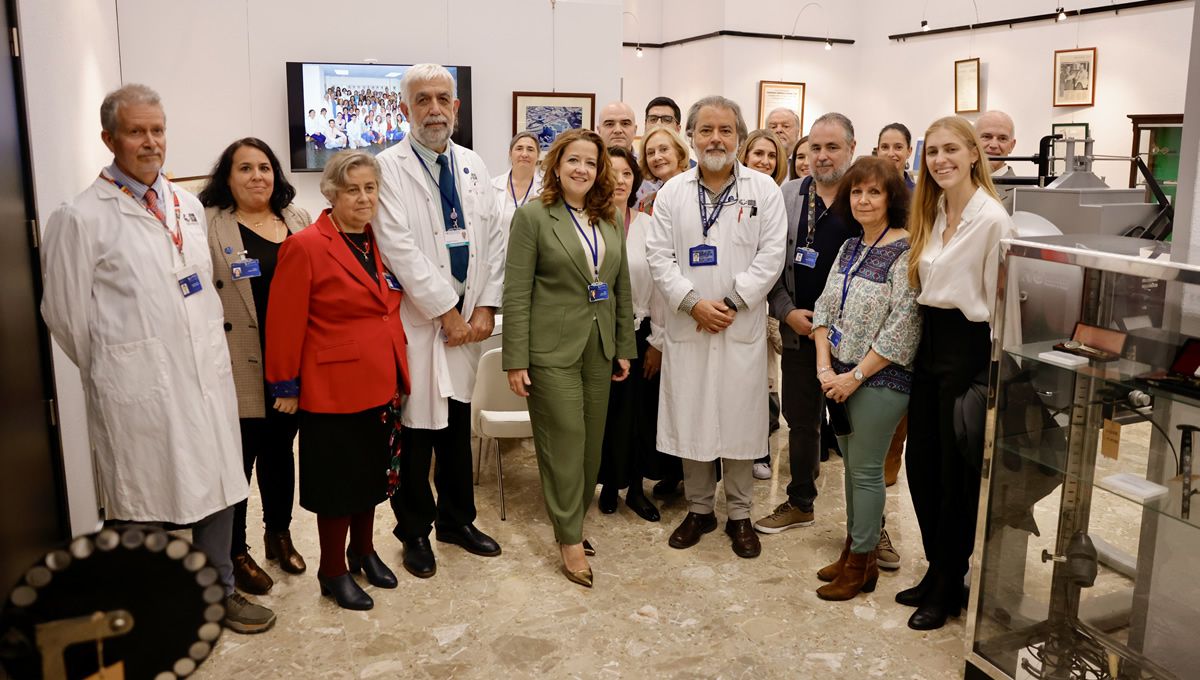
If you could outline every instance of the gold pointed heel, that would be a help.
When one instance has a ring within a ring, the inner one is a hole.
[[[588,588],[593,588],[593,573],[590,567],[579,571],[570,571],[564,563],[560,569],[568,580],[572,582]]]

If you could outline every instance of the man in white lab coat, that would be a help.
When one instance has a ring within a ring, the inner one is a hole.
[[[647,255],[652,277],[671,311],[666,318],[657,445],[660,450],[682,458],[689,513],[668,540],[672,548],[689,548],[718,526],[714,511],[716,469],[713,461],[721,459],[728,517],[725,528],[737,556],[756,557],[762,548],[750,522],[753,461],[768,452],[767,354],[765,299],[783,266],[787,227],[781,191],[768,176],[751,171],[736,161],[736,151],[748,132],[738,104],[719,95],[700,99],[690,108],[688,125],[700,165],[668,181],[658,193],[647,243]]]
[[[248,488],[243,469],[232,368],[226,344],[222,307],[214,288],[204,211],[197,198],[169,182],[161,173],[166,148],[165,116],[158,94],[146,86],[131,84],[109,94],[101,106],[102,139],[115,158],[88,189],[50,215],[41,252],[44,277],[43,317],[56,340],[80,371],[86,399],[90,435],[104,516],[111,521],[191,525],[194,544],[206,553],[225,587],[226,626],[241,633],[263,632],[274,624],[275,614],[235,593],[230,552],[233,506],[247,497]]]
[[[499,213],[485,165],[475,152],[450,141],[459,105],[452,76],[445,68],[430,63],[411,66],[401,80],[402,112],[411,124],[411,134],[377,156],[381,169],[379,212],[373,228],[383,258],[405,291],[401,312],[407,338],[411,389],[402,411],[402,451],[398,490],[391,502],[398,523],[393,533],[404,543],[404,568],[414,575],[424,579],[436,574],[436,560],[428,537],[435,525],[437,541],[457,544],[476,555],[499,556],[501,546],[473,525],[476,515],[473,492],[470,403],[480,351],[479,343],[492,334],[496,309],[500,304],[505,253]],[[428,481],[431,456],[437,454],[435,470],[436,504]]]

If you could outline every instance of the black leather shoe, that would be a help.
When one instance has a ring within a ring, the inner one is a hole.
[[[672,548],[683,549],[692,547],[701,540],[702,535],[714,531],[717,527],[717,521],[714,513],[704,514],[689,512],[681,523],[674,531],[669,538],[669,544]]]
[[[380,588],[391,589],[396,588],[398,584],[396,576],[382,561],[376,551],[361,557],[356,556],[348,549],[346,553],[349,571],[354,574],[358,574],[360,570],[364,572],[368,582],[372,585]]]
[[[408,572],[419,578],[430,578],[436,574],[436,560],[428,537],[419,537],[403,542],[403,565]]]
[[[900,604],[911,607],[918,607],[924,602],[931,591],[936,578],[932,570],[929,570],[918,584],[914,586],[898,592],[895,596],[895,601]]]
[[[352,610],[369,610],[373,608],[373,600],[354,580],[348,572],[337,577],[329,578],[318,575],[321,595],[333,597],[340,607]]]
[[[625,500],[626,505],[640,517],[646,521],[651,522],[657,522],[661,519],[660,514],[657,508],[643,493],[633,492],[627,492]]]
[[[950,612],[946,607],[940,604],[930,603],[919,606],[909,619],[907,624],[909,628],[922,631],[934,630],[943,627]]]
[[[596,551],[592,544],[590,543],[588,539],[583,539],[582,544],[585,556],[596,556]]]
[[[619,499],[617,491],[614,485],[609,484],[602,487],[598,500],[598,508],[604,514],[611,514],[615,513],[617,508]]]
[[[472,524],[468,524],[461,527],[452,529],[439,527],[436,531],[436,539],[441,542],[459,545],[472,554],[488,557],[501,555],[501,549],[497,542],[489,536],[480,531]]]
[[[681,479],[672,479],[668,478],[660,481],[655,484],[652,489],[653,496],[657,498],[668,498],[676,496],[681,493]]]

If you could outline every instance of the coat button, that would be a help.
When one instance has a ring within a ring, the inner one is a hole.
[[[216,284],[215,285],[217,289],[222,289],[224,286],[224,282],[221,280],[217,280]]]
[[[389,316],[385,314],[381,317],[383,321],[387,321],[389,320]]]
[[[231,323],[227,322],[225,323],[224,324],[224,329],[227,333],[231,331],[233,327]]]

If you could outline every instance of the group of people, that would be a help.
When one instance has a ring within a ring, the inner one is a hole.
[[[452,75],[442,66],[421,63],[405,71],[398,108],[411,133],[378,155],[345,149],[328,160],[319,189],[330,204],[315,219],[293,204],[295,193],[270,146],[253,137],[234,141],[218,158],[207,187],[195,198],[161,174],[166,150],[165,112],[156,92],[140,84],[110,92],[101,106],[101,137],[115,158],[90,187],[50,216],[43,246],[44,320],[82,376],[105,521],[189,527],[225,585],[226,626],[247,633],[270,629],[276,614],[238,593],[266,594],[274,581],[251,555],[246,523],[248,484],[257,466],[265,529],[263,557],[291,575],[308,569],[289,536],[296,477],[292,446],[298,433],[299,504],[318,519],[320,592],[347,609],[369,610],[374,602],[355,575],[377,588],[396,588],[399,581],[372,544],[375,507],[389,498],[406,572],[423,579],[437,574],[431,537],[485,558],[500,555],[498,542],[475,526],[470,405],[481,347],[504,309],[502,364],[512,391],[528,401],[542,490],[567,580],[593,587],[583,520],[600,483],[599,510],[613,514],[620,499],[643,520],[662,519],[643,481],[656,480],[651,496],[685,495],[688,512],[667,541],[673,549],[691,548],[716,527],[716,483],[724,481],[727,535],[736,556],[753,559],[763,551],[759,536],[814,524],[825,404],[846,466],[846,540],[840,556],[817,574],[823,599],[844,600],[874,589],[880,564],[900,566],[882,527],[887,453],[908,441],[908,476],[929,569],[898,601],[917,607],[909,626],[935,629],[960,611],[978,491],[979,452],[963,451],[952,428],[954,402],[986,365],[999,240],[1014,231],[991,183],[988,155],[997,155],[961,117],[940,118],[925,131],[925,153],[907,174],[912,137],[903,125],[889,125],[879,136],[880,156],[856,159],[852,122],[836,112],[819,117],[803,139],[794,112],[772,112],[770,129],[749,131],[737,103],[716,95],[692,103],[685,122],[675,101],[659,96],[647,106],[643,148],[635,150],[636,114],[621,101],[603,107],[597,129],[562,132],[540,160],[537,136],[519,133],[509,143],[511,169],[492,179],[478,154],[450,140],[459,106]],[[788,501],[752,521],[755,468],[770,465],[768,438],[780,409],[790,428]],[[771,382],[777,354],[783,381]]]
[[[315,105],[307,110],[305,121],[306,142],[313,144],[316,149],[334,150],[376,147],[376,151],[401,141],[408,133],[411,126],[400,106],[400,92],[383,87],[356,86],[352,87],[328,87],[318,109]]]

